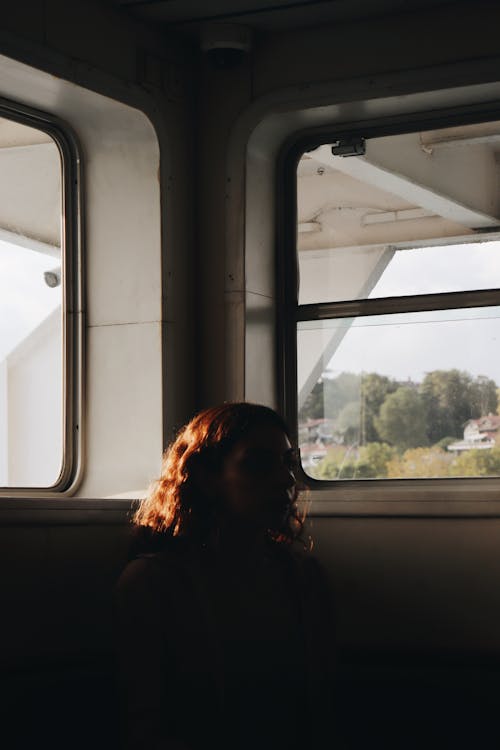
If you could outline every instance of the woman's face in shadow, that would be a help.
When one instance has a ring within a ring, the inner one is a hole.
[[[262,425],[254,428],[246,436],[236,443],[224,460],[218,484],[218,493],[227,515],[235,520],[248,523],[249,527],[258,528],[279,528],[288,514],[296,495],[296,479],[295,475],[296,455],[286,434],[279,427],[272,425]]]

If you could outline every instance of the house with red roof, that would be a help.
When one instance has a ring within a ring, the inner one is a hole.
[[[458,453],[464,451],[474,449],[490,449],[500,442],[500,416],[491,414],[476,419],[472,419],[467,421],[464,427],[464,435],[463,439],[450,444],[447,448],[447,450]]]

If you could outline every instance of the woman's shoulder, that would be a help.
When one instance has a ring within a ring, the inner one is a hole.
[[[184,538],[172,535],[171,533],[158,531],[148,526],[138,525],[132,528],[129,544],[129,558],[132,559],[146,557],[154,555],[161,559],[161,556],[170,553],[178,554],[186,544]]]
[[[161,563],[156,553],[149,554],[141,554],[129,560],[126,564],[118,580],[118,586],[133,587],[137,585],[142,585],[148,581],[157,577],[159,567]]]
[[[174,585],[178,572],[179,563],[182,556],[181,546],[174,543],[166,543],[161,546],[157,545],[149,548],[145,547],[141,550],[136,550],[135,554],[126,565],[121,574],[115,587],[115,598],[119,600],[123,598],[129,599],[146,599],[150,600],[157,597],[159,592]]]
[[[327,596],[331,596],[331,584],[325,567],[311,551],[291,545],[289,548],[288,553],[299,580],[306,589],[310,591],[315,591]]]
[[[138,606],[154,600],[157,596],[157,591],[163,587],[163,577],[158,562],[154,559],[155,555],[143,555],[129,561],[121,573],[115,586],[114,595],[115,605],[120,608],[129,604],[134,604]]]
[[[296,563],[298,565],[305,569],[312,570],[317,570],[322,569],[322,566],[312,551],[303,545],[296,542],[291,544],[283,545],[287,553]]]
[[[278,543],[275,548],[277,556],[286,561],[294,568],[297,574],[307,582],[320,580],[323,581],[326,574],[322,565],[311,551],[298,544],[292,544]]]

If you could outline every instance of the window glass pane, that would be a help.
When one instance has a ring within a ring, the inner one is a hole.
[[[473,244],[469,243],[406,249],[386,248],[382,250],[373,248],[307,253],[300,254],[300,304],[321,302],[379,298],[384,297],[476,290],[500,287],[500,240]]]
[[[63,379],[61,215],[61,166],[58,148],[53,140],[41,131],[0,117],[0,487],[49,487],[56,483],[61,470],[63,446]]]
[[[500,418],[498,410],[500,307],[478,308],[371,316],[299,323],[297,337],[298,373],[299,439],[302,464],[308,475],[321,479],[407,478],[500,475]]]
[[[300,282],[299,304],[415,294],[424,294],[500,287],[500,204],[499,177],[500,121],[436,130],[366,139],[364,154],[339,156],[332,153],[332,144],[325,144],[303,155],[297,169],[298,249]]]

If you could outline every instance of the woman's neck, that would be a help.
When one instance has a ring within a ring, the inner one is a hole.
[[[256,555],[264,554],[267,538],[267,534],[265,529],[252,527],[247,521],[243,522],[238,519],[226,517],[220,519],[218,528],[213,537],[213,546],[225,560],[236,564],[245,562]]]

